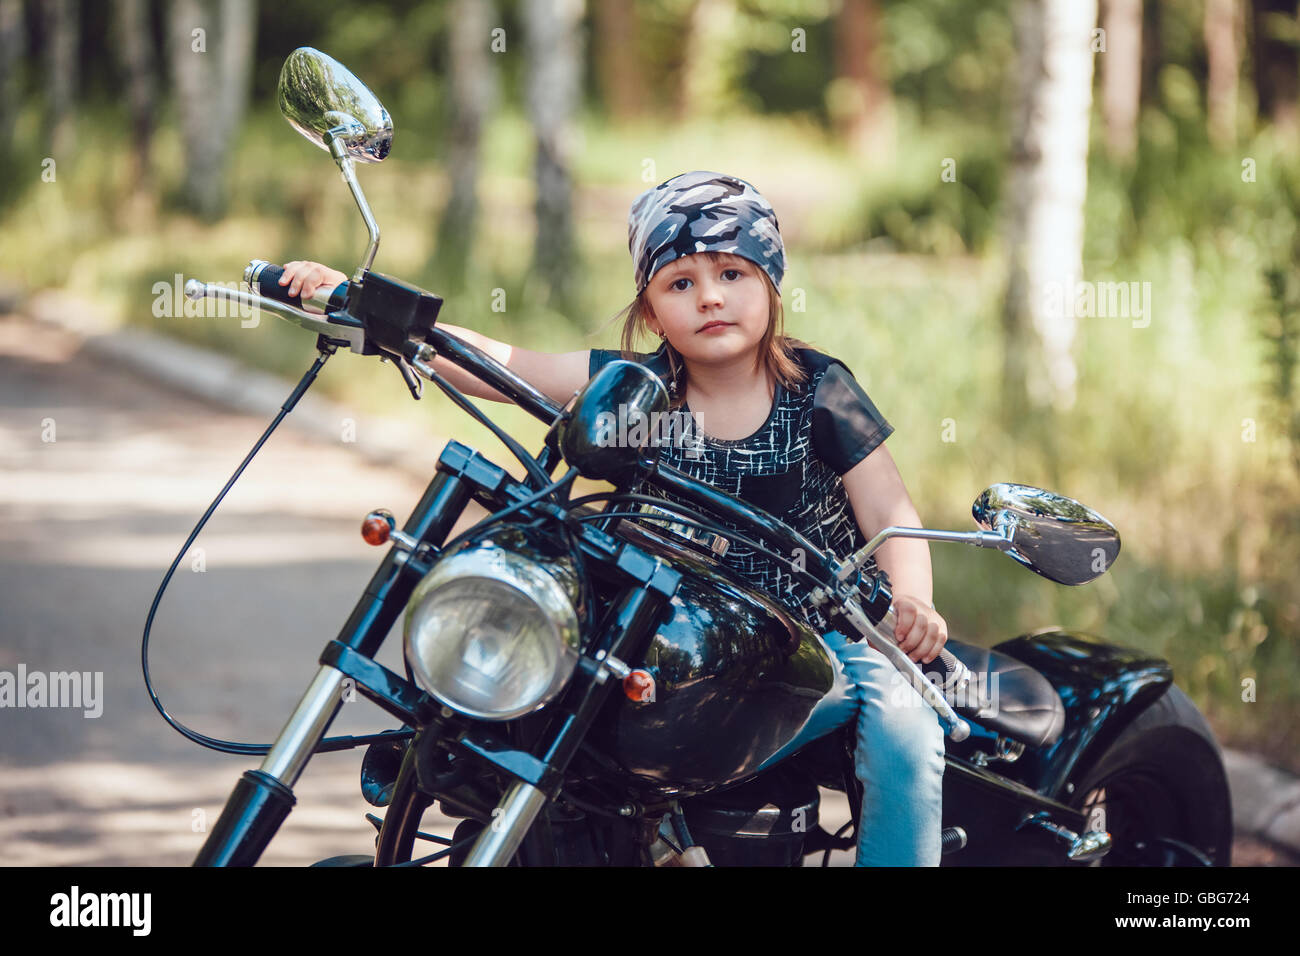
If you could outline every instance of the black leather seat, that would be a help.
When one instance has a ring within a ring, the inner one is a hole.
[[[1060,697],[1049,681],[1032,667],[998,651],[950,640],[943,645],[969,669],[974,677],[968,703],[972,706],[957,706],[961,700],[949,701],[960,714],[1003,736],[1035,747],[1049,745],[1057,740],[1064,726],[1065,710]],[[975,702],[975,686],[987,700]]]

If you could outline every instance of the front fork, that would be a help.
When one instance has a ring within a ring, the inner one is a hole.
[[[258,770],[245,772],[235,787],[213,829],[193,863],[197,866],[253,866],[295,803],[292,788],[327,731],[342,703],[343,671],[323,663]],[[336,642],[370,658],[375,654],[418,583],[419,575],[407,568],[409,554],[395,546],[388,552],[342,629]],[[441,545],[470,500],[471,490],[465,479],[440,468],[402,530],[417,541]]]
[[[616,662],[639,659],[677,585],[678,575],[661,566],[657,559],[640,584],[622,592],[604,632],[590,648],[595,657],[582,659],[584,674],[575,678],[556,713],[546,743],[537,749],[543,753],[537,772],[518,776],[492,815],[492,823],[481,832],[465,860],[464,867],[507,866],[542,809],[559,792],[565,771],[611,693],[622,693],[622,683],[610,671],[624,668]]]

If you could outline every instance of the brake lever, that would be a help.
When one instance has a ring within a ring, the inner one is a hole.
[[[229,301],[266,312],[288,321],[304,329],[345,345],[356,354],[365,354],[365,332],[360,323],[343,313],[338,312],[327,315],[312,314],[283,302],[255,293],[191,279],[184,285],[184,293],[187,299],[194,301],[209,298]]]
[[[933,683],[925,677],[920,667],[893,640],[894,617],[891,610],[878,624],[873,625],[855,597],[835,594],[825,588],[817,588],[812,595],[814,606],[830,605],[833,614],[837,614],[864,638],[870,646],[885,656],[895,668],[936,712],[947,736],[956,743],[966,739],[970,733],[970,725],[957,714]],[[969,680],[968,671],[965,680]]]

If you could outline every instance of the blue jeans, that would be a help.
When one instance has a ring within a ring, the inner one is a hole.
[[[884,656],[863,641],[851,643],[834,630],[822,638],[840,660],[857,696],[855,771],[864,788],[857,847],[856,866],[938,866],[941,858],[942,780],[944,769],[944,729],[935,712]]]
[[[941,854],[942,789],[945,732],[935,712],[891,663],[864,641],[852,643],[836,630],[823,635],[823,640],[842,665],[843,679],[836,681],[835,690],[820,703],[797,738],[763,764],[764,770],[809,743],[856,719],[855,772],[864,789],[857,843],[856,866],[939,866]]]

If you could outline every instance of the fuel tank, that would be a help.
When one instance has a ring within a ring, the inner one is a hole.
[[[797,743],[801,747],[824,723],[829,701],[841,699],[846,685],[838,661],[817,633],[763,593],[749,588],[713,558],[623,522],[617,534],[671,563],[684,577],[642,661],[626,663],[649,670],[656,682],[654,700],[633,701],[617,693],[598,718],[587,741],[622,770],[631,785],[665,794],[687,796],[729,786],[755,774],[766,761]]]

